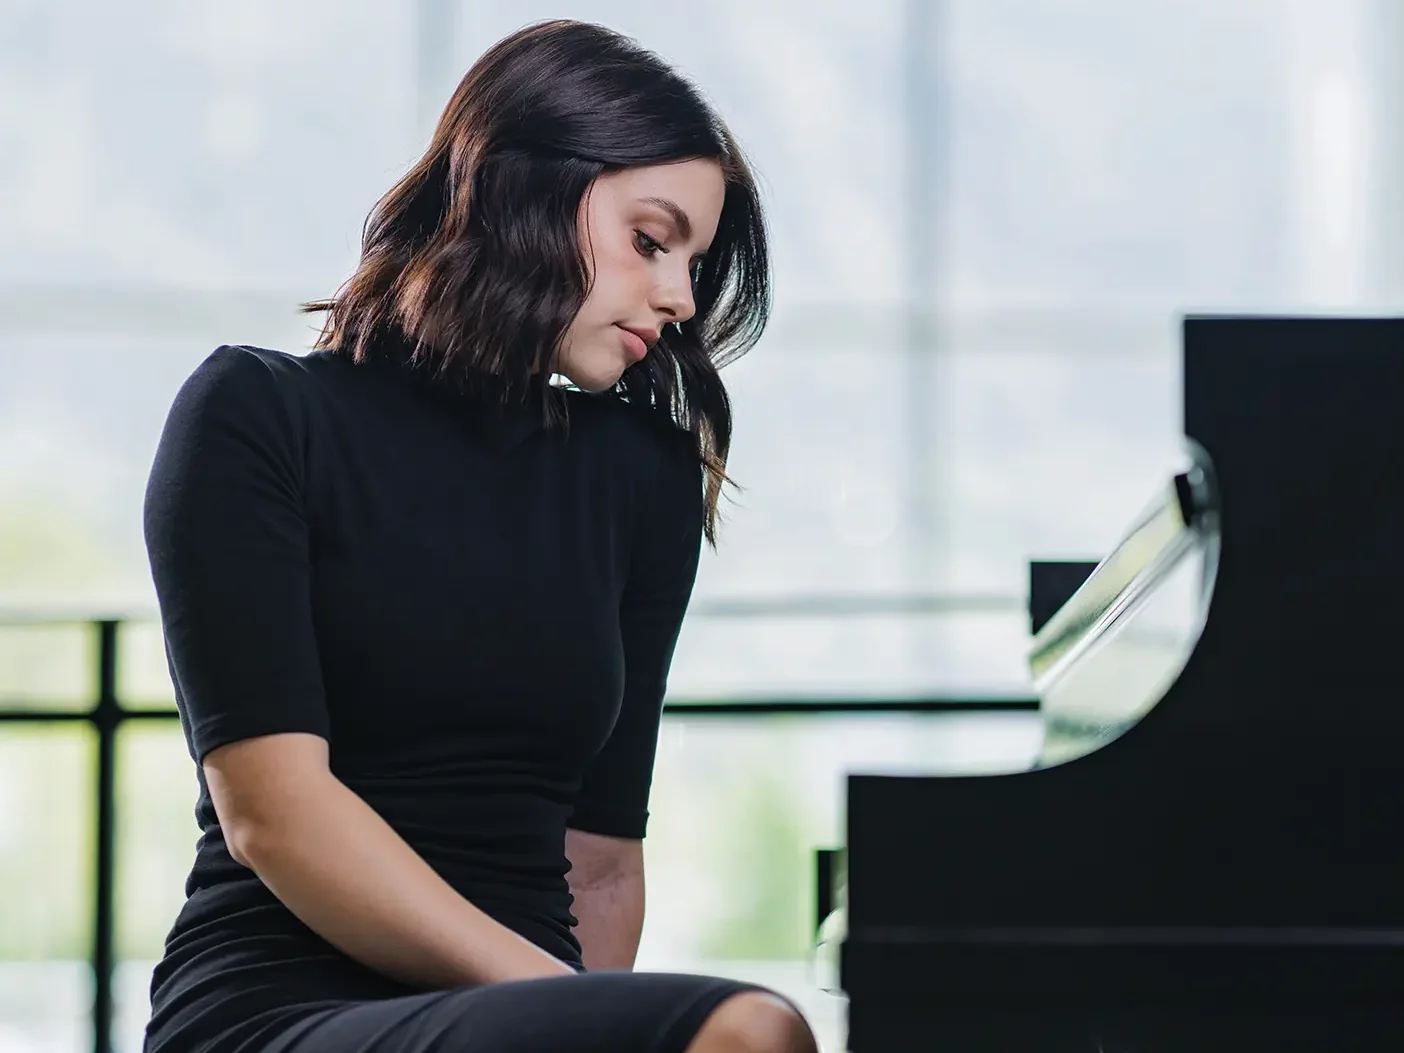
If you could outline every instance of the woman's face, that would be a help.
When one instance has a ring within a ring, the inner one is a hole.
[[[579,235],[592,282],[588,297],[568,330],[554,369],[583,390],[600,391],[612,388],[626,368],[645,356],[666,325],[684,322],[695,314],[691,279],[716,234],[725,192],[723,172],[716,161],[696,159],[678,163],[625,169],[599,177],[587,191],[578,213]]]

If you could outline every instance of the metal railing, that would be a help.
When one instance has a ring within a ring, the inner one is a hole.
[[[94,1053],[111,1053],[114,1010],[116,842],[117,736],[127,722],[178,720],[175,707],[127,708],[118,694],[120,632],[126,624],[150,620],[142,615],[87,617],[73,613],[22,614],[0,612],[0,632],[6,626],[85,624],[91,629],[95,693],[91,706],[84,708],[34,709],[17,700],[0,699],[0,731],[13,724],[85,723],[94,730],[97,742],[94,841],[95,870],[91,964],[95,981],[91,1015]],[[664,704],[664,718],[709,716],[749,718],[789,714],[921,713],[1036,710],[1033,698],[985,697],[973,695],[894,698],[730,698],[726,700],[674,700]],[[696,604],[692,616],[723,618],[943,613],[1027,610],[1025,600],[1000,597],[916,596],[884,599],[845,598]]]

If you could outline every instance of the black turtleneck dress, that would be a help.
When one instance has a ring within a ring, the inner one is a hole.
[[[548,1053],[681,1053],[719,1001],[751,985],[700,976],[584,971],[573,927],[564,843],[566,827],[625,838],[643,837],[664,686],[702,547],[701,471],[689,437],[656,414],[609,396],[567,391],[568,428],[546,427],[534,399],[507,407],[433,383],[389,355],[361,366],[331,351],[303,355],[223,345],[198,367],[177,394],[160,441],[146,493],[146,540],[183,730],[195,764],[220,745],[256,736],[300,731],[327,739],[333,774],[374,808],[452,887],[491,916],[581,972],[574,976],[426,992],[406,988],[347,957],[300,922],[253,873],[230,858],[202,775],[196,813],[202,832],[181,909],[154,974],[147,1053]]]

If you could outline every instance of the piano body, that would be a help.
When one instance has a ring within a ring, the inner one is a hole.
[[[839,984],[847,996],[851,1053],[1200,1053],[1311,1050],[1404,1050],[1404,523],[1404,319],[1189,317],[1183,323],[1183,408],[1188,465],[1149,512],[1035,635],[1031,660],[1045,718],[1045,755],[1028,771],[990,776],[849,775],[843,863],[845,931],[839,952]],[[1177,647],[1136,651],[1136,618],[1175,583],[1199,613]]]

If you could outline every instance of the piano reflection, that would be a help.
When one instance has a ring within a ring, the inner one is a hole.
[[[1404,1050],[1404,694],[1400,680],[1404,592],[1404,319],[1190,317],[1182,329],[1184,465],[1110,553],[1032,637],[1029,669],[1040,700],[1045,742],[1030,770],[991,776],[849,775],[839,984],[848,997],[851,1053],[1241,1053],[1271,1050]]]

